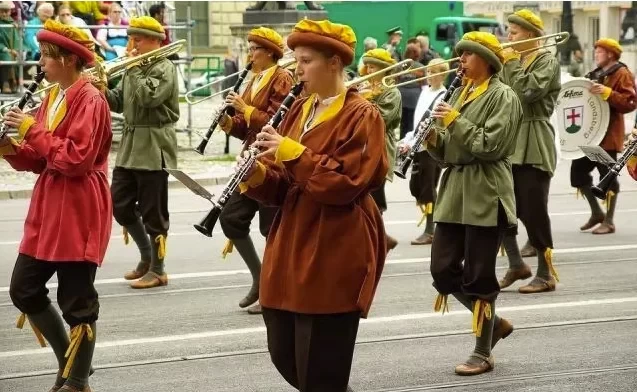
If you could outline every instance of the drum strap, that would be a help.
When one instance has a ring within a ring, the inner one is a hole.
[[[607,70],[602,72],[602,68],[597,68],[587,74],[586,73],[586,78],[597,81],[598,83],[602,83],[605,78],[613,74],[618,70],[623,67],[628,67],[624,63],[618,62]]]

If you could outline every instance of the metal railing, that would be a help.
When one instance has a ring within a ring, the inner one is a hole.
[[[17,29],[19,38],[15,44],[17,47],[12,49],[16,50],[18,54],[16,60],[8,61],[0,61],[0,66],[12,66],[17,67],[17,92],[10,94],[2,94],[5,96],[11,96],[13,99],[22,96],[25,90],[24,81],[24,67],[29,66],[38,65],[38,61],[25,59],[24,34],[26,30],[35,29],[41,30],[43,25],[27,25],[21,18],[20,12],[18,15],[19,19],[15,24],[0,25],[0,29]],[[171,38],[174,37],[174,31],[179,30],[186,30],[186,57],[172,62],[177,65],[178,73],[182,73],[181,65],[185,65],[185,71],[186,75],[182,75],[185,85],[186,92],[191,90],[192,68],[193,55],[192,52],[192,33],[195,23],[192,19],[191,8],[187,7],[186,21],[164,26],[171,34]],[[192,142],[192,134],[193,126],[191,105],[188,105],[187,116],[187,125],[185,129],[178,129],[178,131],[187,132],[190,145]],[[101,29],[127,29],[129,25],[87,25],[79,27],[81,29],[96,30]],[[94,37],[92,36],[97,45],[101,47]],[[183,98],[182,93],[179,98]]]

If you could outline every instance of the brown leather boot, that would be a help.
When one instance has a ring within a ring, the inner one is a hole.
[[[82,389],[77,388],[73,386],[66,384],[65,385],[61,387],[58,391],[59,392],[91,392],[91,390],[89,386],[87,385]]]
[[[556,287],[556,283],[555,278],[551,276],[548,280],[543,278],[538,277],[536,276],[529,284],[524,286],[520,287],[518,291],[523,294],[538,293],[555,291]]]
[[[254,314],[252,315],[258,314],[262,314],[262,308],[260,304],[257,304],[253,306],[248,308],[247,310],[248,314]]]
[[[528,240],[521,250],[520,253],[523,258],[526,257],[533,257],[537,256],[537,252],[535,248],[531,246]]]
[[[499,281],[500,288],[503,289],[512,285],[515,281],[520,280],[528,279],[532,276],[532,272],[529,266],[524,262],[522,267],[513,269],[509,268],[506,273],[504,278]]]
[[[130,284],[131,288],[136,289],[144,289],[157,287],[162,286],[167,286],[168,282],[167,274],[159,275],[153,272],[148,271],[139,281],[135,281]]]
[[[463,376],[469,376],[478,375],[483,373],[490,372],[494,367],[494,360],[493,355],[485,357],[476,353],[472,353],[468,360],[464,363],[456,366],[455,370],[456,374]]]
[[[610,234],[615,233],[615,225],[611,224],[605,222],[592,231],[592,234],[598,234],[596,235],[605,234]]]
[[[512,333],[514,329],[512,324],[507,320],[501,317],[500,318],[499,322],[494,328],[492,337],[491,348],[493,349],[499,340],[504,339]]]
[[[149,268],[149,264],[144,268],[146,269],[136,269],[128,272],[124,275],[124,279],[127,280],[135,280],[139,279],[144,276],[148,272]]]
[[[582,231],[586,231],[594,227],[598,224],[603,223],[605,219],[605,215],[600,215],[598,216],[592,215],[586,223],[580,227],[581,232]]]
[[[427,233],[423,233],[415,239],[411,241],[411,245],[425,245],[432,244],[433,240],[433,236]]]
[[[386,237],[386,242],[387,250],[388,252],[396,247],[398,243],[398,241],[392,237],[386,234],[385,239]]]

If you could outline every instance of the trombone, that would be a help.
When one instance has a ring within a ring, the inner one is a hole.
[[[401,71],[400,74],[408,72],[412,72],[410,68],[413,65],[414,61],[410,59],[406,59],[402,61],[394,64],[381,70],[362,76],[353,79],[349,81],[345,82],[345,87],[348,88],[363,83],[380,75],[382,75],[398,67]]]
[[[548,42],[540,46],[523,50],[518,52],[519,54],[523,54],[538,50],[561,45],[567,42],[570,38],[570,33],[566,32],[561,32],[559,33],[551,34],[524,40],[512,42],[508,42],[501,45],[503,50],[521,44],[538,41],[547,40],[554,38],[555,42]],[[443,74],[445,73],[440,73],[407,81],[399,84],[395,84],[395,79],[403,75],[419,71],[426,71],[426,69],[446,63],[452,63],[460,60],[460,57],[455,57],[439,63],[431,65],[427,65],[415,68],[411,68],[406,70],[389,75],[383,78],[382,83],[385,87],[397,87],[412,83],[434,76]],[[450,70],[445,72],[447,73],[455,72],[456,69]]]
[[[210,95],[204,96],[198,99],[193,99],[195,93],[206,89],[210,89],[214,85],[225,82],[227,80],[235,77],[243,71],[241,70],[213,81],[189,91],[185,95],[185,99],[188,104],[194,105],[223,94],[230,91],[234,87],[229,87],[216,92]],[[285,59],[285,55],[289,55],[293,52],[289,51],[285,53],[283,58],[279,60],[278,65],[283,68],[288,68],[296,64],[296,59]]]

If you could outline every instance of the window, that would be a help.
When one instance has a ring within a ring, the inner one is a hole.
[[[208,2],[190,1],[175,1],[175,16],[176,22],[181,23],[187,22],[187,8],[191,7],[191,17],[195,24],[192,30],[192,47],[209,47],[209,15]],[[187,39],[187,30],[176,30],[176,39]]]
[[[455,27],[453,23],[442,23],[437,26],[436,31],[436,40],[439,41],[447,41],[449,36],[448,35],[448,31],[455,31]]]
[[[593,43],[596,42],[599,38],[599,17],[590,17],[589,20],[589,27],[591,41],[588,41]]]
[[[553,18],[552,27],[552,33],[556,33],[561,32],[561,19],[559,18]]]

